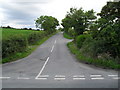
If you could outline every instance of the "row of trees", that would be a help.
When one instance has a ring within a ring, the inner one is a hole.
[[[120,62],[120,1],[118,2],[109,2],[102,8],[101,12],[97,14],[97,16],[96,16],[94,11],[93,10],[85,11],[82,8],[78,9],[74,8],[70,8],[70,9],[69,13],[68,11],[66,16],[62,21],[62,25],[65,32],[74,37],[75,40],[74,40],[76,44],[84,44],[82,45],[78,45],[81,50],[87,53],[92,54],[92,56],[97,57],[100,55],[106,55],[109,57],[111,57]],[[97,17],[98,16],[99,16],[98,20]]]

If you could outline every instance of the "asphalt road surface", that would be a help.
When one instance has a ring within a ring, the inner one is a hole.
[[[66,45],[70,40],[64,38],[62,34],[63,33],[57,33],[57,34],[48,39],[48,40],[36,49],[32,54],[25,58],[18,60],[18,61],[7,64],[4,64],[2,67],[2,76],[0,76],[0,80],[2,80],[2,87],[5,88],[118,88],[118,79],[119,79],[117,71],[105,69],[101,69],[97,67],[81,63],[76,60],[74,55],[72,55]]]

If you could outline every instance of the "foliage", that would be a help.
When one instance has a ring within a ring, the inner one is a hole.
[[[76,44],[78,48],[81,48],[85,40],[85,39],[89,37],[89,35],[79,35],[78,37],[77,35],[75,42],[76,40]]]
[[[101,18],[100,18],[97,20],[95,25],[91,28],[92,32],[92,34],[93,38],[99,42],[99,41],[101,42],[102,40],[103,44],[99,47],[103,47],[103,50],[99,53],[109,53],[111,57],[117,58],[118,56],[120,59],[120,37],[119,39],[120,35],[120,19],[119,21],[120,16],[120,12],[119,10],[120,6],[120,2],[108,2],[107,5],[105,5],[102,9],[101,13],[97,14],[100,15]],[[96,30],[92,30],[95,28],[96,28]]]
[[[101,12],[97,14],[99,17],[97,20],[95,16],[93,10],[87,11],[85,12],[84,10],[80,9],[79,10],[71,8],[70,11],[71,12],[68,12],[65,18],[65,19],[62,20],[62,24],[64,28],[65,32],[69,33],[69,28],[74,28],[76,35],[74,42],[75,45],[76,43],[77,48],[74,53],[74,51],[73,49],[74,54],[77,50],[78,48],[79,53],[77,53],[78,59],[80,55],[83,55],[79,58],[82,59],[87,59],[82,57],[86,56],[84,57],[89,57],[87,60],[88,62],[93,63],[99,63],[99,65],[104,65],[108,67],[116,68],[119,63],[120,65],[120,1],[118,2],[109,2],[102,8]],[[72,48],[76,47],[72,44],[71,48]],[[91,58],[93,59],[88,59]],[[82,34],[84,35],[81,35]]]
[[[74,43],[75,42],[69,42],[67,45],[70,50],[74,55],[75,53],[76,58],[80,61],[87,64],[93,64],[93,65],[105,68],[118,69],[120,69],[120,64],[118,64],[117,61],[116,63],[114,59],[112,60],[108,59],[107,61],[104,57],[103,59],[99,58],[101,59],[97,58],[89,57],[80,52],[80,51]]]
[[[13,29],[9,29],[3,28],[2,31],[2,37],[3,35],[2,42],[2,57],[3,59],[12,55],[18,52],[23,52],[27,49],[28,45],[34,44],[35,43],[42,39],[47,35],[48,35],[48,33],[43,31],[39,31],[25,30]]]
[[[26,50],[21,52],[17,52],[15,53],[10,55],[10,56],[3,58],[2,57],[2,62],[0,62],[1,63],[5,63],[14,61],[25,57],[31,54],[37,47],[43,43],[50,37],[56,33],[56,32],[52,34],[46,37],[46,36],[36,43],[33,44],[35,45],[28,45],[28,47],[24,49]]]
[[[68,34],[72,37],[75,37],[76,34],[74,29],[73,28],[69,28],[68,30]]]
[[[37,19],[35,22],[37,28],[40,28],[50,33],[55,32],[56,27],[60,24],[59,23],[57,19],[51,16],[41,16],[38,18]]]
[[[66,34],[64,31],[63,36],[68,39],[73,39],[73,37],[71,37],[67,32]]]
[[[82,33],[89,28],[90,23],[92,23],[95,18],[96,20],[96,16],[93,14],[96,13],[92,10],[91,10],[84,12],[84,10],[82,8],[78,9],[74,8],[70,8],[70,12],[68,12],[66,16],[62,21],[62,25],[64,28],[65,32],[69,33],[68,32],[69,28],[74,28],[76,35],[84,34]]]

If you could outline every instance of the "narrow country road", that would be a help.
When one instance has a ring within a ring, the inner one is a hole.
[[[66,45],[70,40],[64,38],[62,34],[63,33],[57,33],[57,34],[48,39],[48,40],[36,49],[32,54],[25,58],[19,60],[15,62],[7,64],[4,64],[2,67],[2,76],[0,76],[0,80],[2,80],[2,87],[5,88],[118,88],[118,75],[117,71],[112,70],[102,69],[92,66],[80,63],[75,59],[74,55],[71,54]]]

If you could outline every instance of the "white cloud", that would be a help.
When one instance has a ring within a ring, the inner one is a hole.
[[[34,20],[41,15],[47,15],[55,17],[60,21],[61,20],[64,18],[67,12],[71,7],[75,7],[80,8],[81,6],[84,10],[88,10],[93,9],[97,12],[100,12],[101,8],[105,5],[108,0],[1,0],[0,3],[1,4],[0,7],[0,13],[1,11],[0,17],[2,20],[2,24],[5,25],[10,25],[14,27],[33,27],[31,28],[35,27],[34,24]]]

